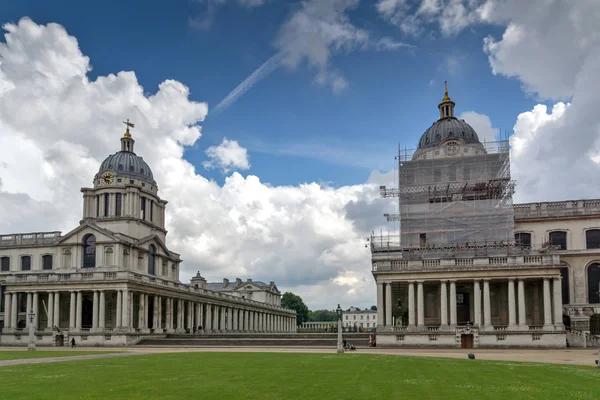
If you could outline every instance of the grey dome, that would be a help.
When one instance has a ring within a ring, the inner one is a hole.
[[[418,148],[426,148],[435,147],[447,139],[454,137],[462,140],[466,143],[480,143],[478,136],[473,128],[463,120],[452,117],[446,117],[438,120],[429,128],[423,133],[419,142]]]
[[[101,164],[98,174],[100,174],[105,171],[114,171],[119,176],[127,176],[139,179],[144,179],[154,183],[153,173],[147,163],[143,159],[132,152],[126,151],[121,151],[107,157]]]

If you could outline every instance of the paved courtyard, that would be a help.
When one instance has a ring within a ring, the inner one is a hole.
[[[369,348],[356,350],[351,354],[376,354],[448,358],[466,358],[468,353],[473,352],[478,360],[488,360],[566,364],[594,366],[598,355],[598,349],[556,350],[504,349],[473,349],[469,350],[459,349],[385,349]],[[102,358],[161,353],[220,352],[261,352],[294,353],[335,353],[335,349],[317,348],[285,348],[263,347],[187,347],[175,348],[153,347],[132,347],[128,348],[113,348],[122,353],[36,359],[28,359],[0,361],[0,366],[10,365],[67,361],[94,358]],[[77,350],[88,351],[105,351],[113,349],[101,348],[86,348],[78,347]],[[0,351],[23,351],[23,348],[0,347]],[[67,348],[42,348],[47,351],[63,351]]]

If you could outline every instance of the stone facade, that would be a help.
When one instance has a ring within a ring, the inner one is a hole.
[[[128,129],[121,141],[121,151],[108,157],[94,178],[93,188],[83,188],[83,217],[79,226],[63,236],[60,232],[44,232],[0,235],[0,301],[1,345],[27,345],[29,326],[34,327],[36,344],[49,345],[75,338],[77,343],[85,345],[130,345],[147,336],[188,332],[293,332],[296,326],[296,312],[281,307],[280,293],[274,282],[267,284],[250,280],[226,290],[220,290],[197,274],[188,285],[179,281],[181,259],[179,254],[169,250],[166,244],[165,213],[167,202],[159,197],[157,185],[147,164],[133,152],[134,144]],[[32,310],[36,316],[32,323],[26,315]]]

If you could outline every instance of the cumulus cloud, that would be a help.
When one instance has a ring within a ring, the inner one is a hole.
[[[296,186],[270,186],[251,174],[245,178],[234,171],[221,186],[196,173],[194,166],[182,158],[185,149],[201,137],[200,125],[208,113],[206,104],[190,100],[188,88],[180,82],[169,80],[162,82],[154,94],[147,95],[133,72],[121,72],[89,80],[90,61],[80,50],[76,39],[58,24],[39,25],[26,18],[15,24],[6,24],[5,42],[0,42],[0,186],[0,217],[2,232],[70,230],[77,226],[81,217],[82,199],[78,188],[92,185],[92,179],[103,158],[119,149],[123,128],[121,121],[127,118],[136,123],[133,134],[137,151],[152,167],[161,197],[169,201],[167,212],[168,246],[183,257],[181,280],[185,282],[199,270],[211,280],[238,276],[277,282],[280,288],[299,293],[312,308],[332,308],[336,303],[373,305],[375,287],[370,273],[369,252],[364,247],[367,224],[362,221],[361,204],[370,205],[378,198],[377,186],[369,184],[333,188],[313,183]],[[241,148],[233,141],[225,141],[215,148],[215,159],[227,165],[244,165]],[[226,154],[233,149],[234,156]]]
[[[237,141],[224,138],[219,146],[211,146],[205,151],[210,160],[203,163],[203,164],[206,169],[210,169],[217,168],[226,173],[236,170],[248,170],[250,166],[247,150],[239,145]]]

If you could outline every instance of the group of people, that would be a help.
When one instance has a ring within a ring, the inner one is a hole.
[[[345,351],[351,351],[356,350],[356,347],[350,342],[348,342],[344,337],[343,340],[343,347]]]

